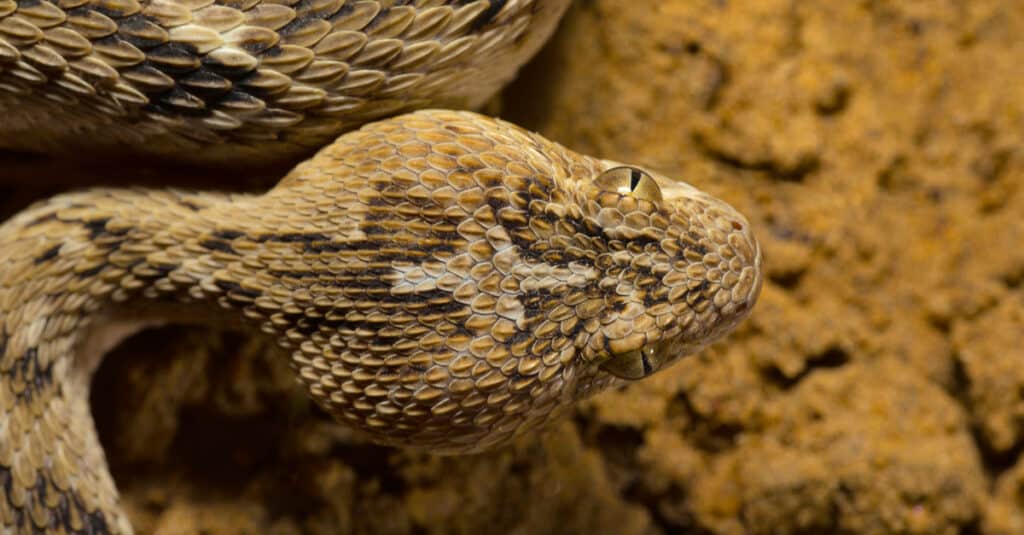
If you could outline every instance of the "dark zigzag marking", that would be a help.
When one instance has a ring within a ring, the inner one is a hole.
[[[53,508],[44,506],[51,514],[49,523],[44,529],[48,532],[62,527],[67,533],[77,535],[106,535],[112,533],[103,514],[100,510],[90,512],[85,509],[81,496],[72,489],[65,492],[58,492],[57,504]],[[7,500],[7,506],[14,512],[14,525],[5,527],[13,527],[19,532],[40,533],[33,522],[27,508],[19,508],[9,501],[13,490],[13,475],[9,467],[0,465],[0,499]],[[35,486],[29,487],[27,505],[36,502],[46,504],[48,497],[48,487],[56,488],[56,485],[50,485],[43,472],[39,470]],[[76,530],[71,526],[72,510],[82,523],[82,529]]]
[[[366,321],[354,321],[343,318],[326,318],[329,313],[340,314],[348,309],[334,307],[333,305],[323,306],[310,306],[322,315],[310,316],[304,311],[290,314],[283,313],[284,317],[290,320],[297,331],[306,335],[310,335],[323,329],[353,328],[362,328],[376,332],[390,326],[385,323],[377,323]],[[438,289],[431,289],[399,295],[384,293],[373,297],[374,301],[383,304],[419,303],[427,305],[416,311],[417,315],[441,314],[445,316],[464,311],[469,307],[454,300],[450,292]],[[384,344],[392,344],[397,337],[388,336],[372,339]],[[456,323],[457,331],[469,334],[465,327]],[[383,290],[391,287],[382,281],[376,287]],[[433,301],[442,301],[444,302],[430,303]]]
[[[52,362],[45,366],[40,365],[37,348],[33,347],[26,350],[21,357],[15,360],[11,368],[5,371],[0,371],[0,376],[6,376],[5,382],[12,383],[17,380],[25,381],[25,389],[21,392],[15,394],[15,405],[26,405],[32,403],[43,390],[54,385],[52,371],[53,366]],[[0,349],[6,349],[6,339],[4,339]]]

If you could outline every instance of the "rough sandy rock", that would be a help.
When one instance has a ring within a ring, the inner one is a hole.
[[[777,399],[768,410],[774,415],[767,428],[743,437],[736,449],[717,458],[711,470],[693,484],[694,507],[702,520],[716,532],[727,533],[955,533],[975,520],[984,495],[985,482],[963,410],[937,387],[900,364],[881,362],[868,365],[854,364],[815,374],[795,388],[792,396]]]
[[[966,386],[966,400],[974,415],[985,445],[996,453],[1005,454],[1019,444],[1024,430],[1024,371],[1024,347],[1020,345],[1024,321],[1024,301],[1019,296],[1002,300],[995,308],[986,311],[973,318],[958,322],[953,329],[953,337]]]

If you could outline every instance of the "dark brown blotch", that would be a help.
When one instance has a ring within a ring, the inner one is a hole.
[[[497,15],[506,4],[508,0],[491,0],[489,5],[473,22],[470,28],[470,32],[475,32],[493,21]],[[469,2],[460,2],[464,4]]]
[[[49,261],[53,259],[58,255],[61,245],[59,244],[48,249],[34,259],[34,264],[39,265]]]

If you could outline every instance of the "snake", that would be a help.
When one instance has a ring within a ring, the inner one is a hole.
[[[311,399],[335,420],[378,444],[454,455],[490,450],[543,426],[600,390],[644,379],[726,335],[750,314],[762,286],[762,253],[749,222],[729,204],[689,184],[643,167],[585,155],[508,122],[458,108],[477,108],[507,82],[550,34],[568,2],[520,0],[54,0],[0,0],[0,147],[76,157],[131,154],[233,165],[304,157],[278,184],[263,194],[159,189],[95,187],[42,199],[0,224],[0,527],[4,533],[132,533],[88,407],[91,378],[106,352],[140,329],[167,323],[222,325],[273,339]]]

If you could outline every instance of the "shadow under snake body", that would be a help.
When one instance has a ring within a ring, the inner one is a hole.
[[[89,411],[89,383],[102,355],[122,338],[149,324],[220,318],[255,327],[285,347],[292,366],[313,399],[340,422],[351,425],[379,443],[453,454],[485,450],[549,421],[577,401],[620,381],[641,379],[724,335],[748,314],[761,288],[761,254],[747,221],[728,205],[690,186],[635,167],[581,155],[513,125],[469,112],[425,110],[375,122],[341,136],[263,195],[100,189],[61,195],[27,208],[0,227],[0,528],[17,532],[130,532]],[[496,22],[531,2],[489,2]],[[188,138],[175,129],[144,130],[160,137]],[[242,138],[230,138],[224,146],[243,145]]]

